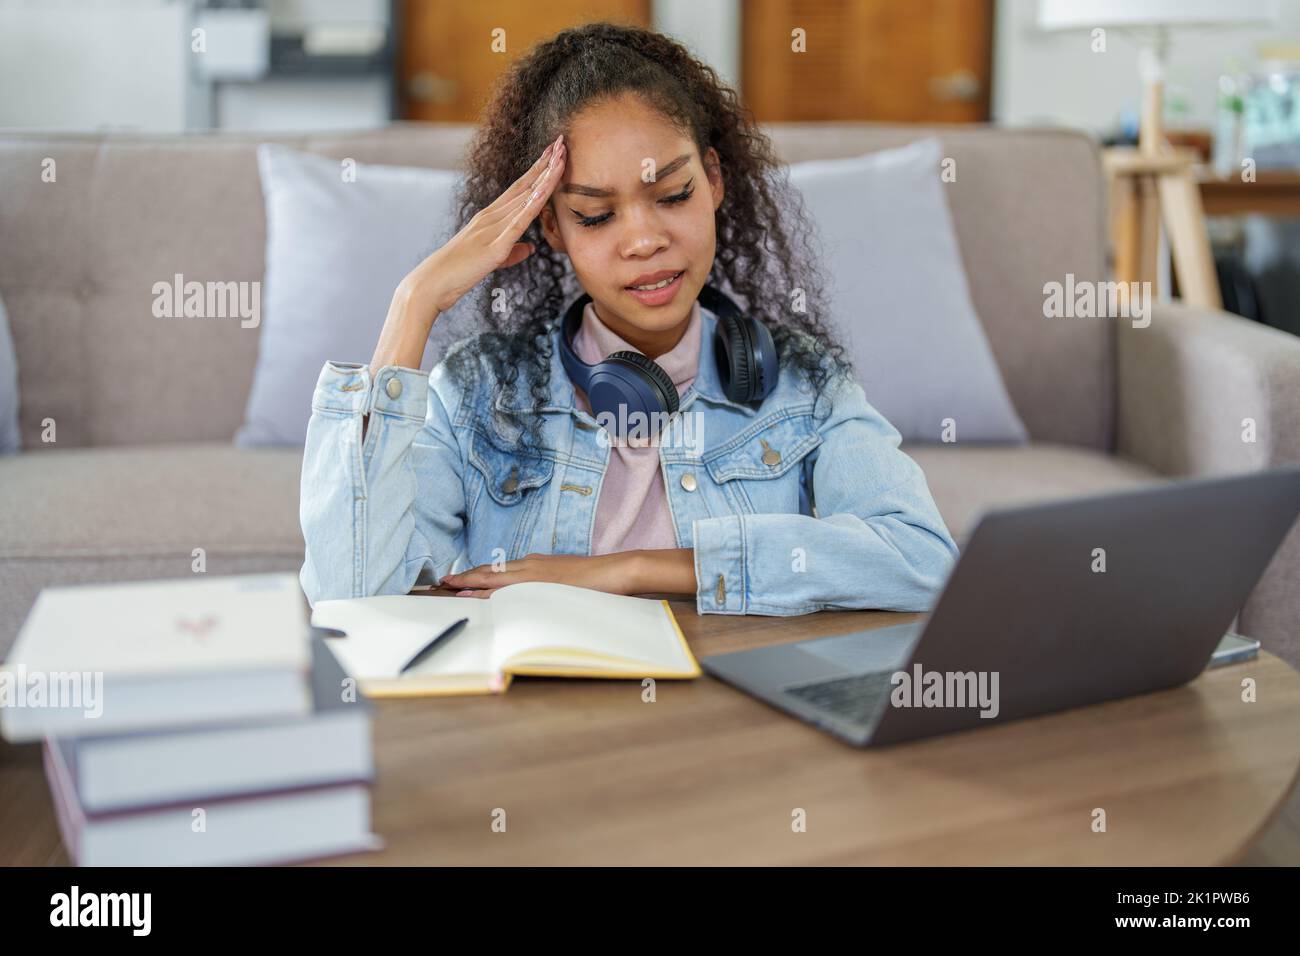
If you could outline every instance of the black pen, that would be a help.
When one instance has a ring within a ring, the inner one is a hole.
[[[426,645],[400,669],[399,674],[404,673],[426,659],[439,644],[460,632],[468,622],[470,618],[462,618],[452,624],[442,632],[436,636]]]

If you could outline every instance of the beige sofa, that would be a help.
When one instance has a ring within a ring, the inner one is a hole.
[[[0,459],[0,658],[7,650],[39,590],[46,585],[189,575],[200,548],[209,574],[298,569],[303,550],[298,514],[299,449],[243,450],[231,445],[251,385],[259,332],[228,320],[161,320],[151,315],[152,284],[178,273],[202,281],[259,280],[263,273],[264,217],[254,147],[267,139],[362,162],[454,167],[469,129],[402,125],[351,135],[157,137],[0,133],[0,294],[9,310],[21,373],[23,454]],[[1232,472],[1300,460],[1300,340],[1227,314],[1159,307],[1149,328],[1133,329],[1126,321],[1043,318],[1043,282],[1102,278],[1104,269],[1103,191],[1097,146],[1070,132],[1006,131],[966,127],[937,130],[961,173],[948,192],[974,299],[1016,407],[1034,439],[1028,447],[937,446],[908,448],[925,469],[941,511],[960,541],[982,507],[1136,486],[1170,476]],[[1293,532],[1243,611],[1238,627],[1298,666],[1300,657],[1300,536]],[[788,161],[854,155],[916,139],[925,129],[848,124],[774,126],[777,149]],[[1255,418],[1260,440],[1250,445],[1239,438],[1243,417]],[[56,160],[57,184],[41,182],[44,159]]]

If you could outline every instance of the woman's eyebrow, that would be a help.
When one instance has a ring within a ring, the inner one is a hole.
[[[576,194],[598,198],[607,198],[615,195],[615,190],[584,185],[573,183],[560,186],[560,192]],[[690,154],[683,154],[670,162],[658,168],[654,179],[642,183],[643,187],[651,185],[659,179],[669,176],[690,161]]]

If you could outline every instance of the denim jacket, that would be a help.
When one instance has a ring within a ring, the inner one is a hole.
[[[843,374],[828,385],[815,421],[811,383],[791,367],[783,367],[777,388],[758,407],[734,403],[724,395],[714,357],[714,316],[703,308],[698,376],[680,399],[681,411],[660,438],[661,471],[679,547],[694,548],[698,613],[796,615],[827,609],[929,610],[958,553],[918,465],[899,448],[900,433],[868,403],[861,387]],[[431,373],[390,365],[372,379],[367,365],[329,361],[323,365],[314,394],[304,453],[300,507],[307,556],[299,577],[308,600],[406,593],[450,573],[539,553],[590,555],[597,501],[611,450],[604,429],[576,404],[574,388],[559,360],[558,327],[553,336],[549,401],[541,408],[543,440],[534,454],[519,454],[489,421],[489,400],[506,409],[501,393],[485,378],[463,390],[441,362]],[[533,399],[521,383],[515,408],[531,407]],[[362,440],[362,413],[370,419]]]

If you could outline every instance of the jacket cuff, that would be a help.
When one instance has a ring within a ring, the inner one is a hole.
[[[742,515],[730,515],[696,520],[692,524],[694,544],[694,561],[697,584],[697,613],[702,614],[745,614],[748,588],[746,573],[747,543]]]
[[[320,372],[313,398],[313,408],[347,414],[377,411],[422,421],[425,416],[427,400],[427,373],[399,366],[386,366],[380,369],[373,383],[369,367],[358,363],[327,361]]]
[[[312,399],[312,409],[338,412],[347,414],[366,411],[371,387],[369,367],[358,364],[326,361],[321,369]]]
[[[385,366],[378,371],[371,390],[370,410],[421,422],[425,419],[427,410],[429,373],[400,366]]]

